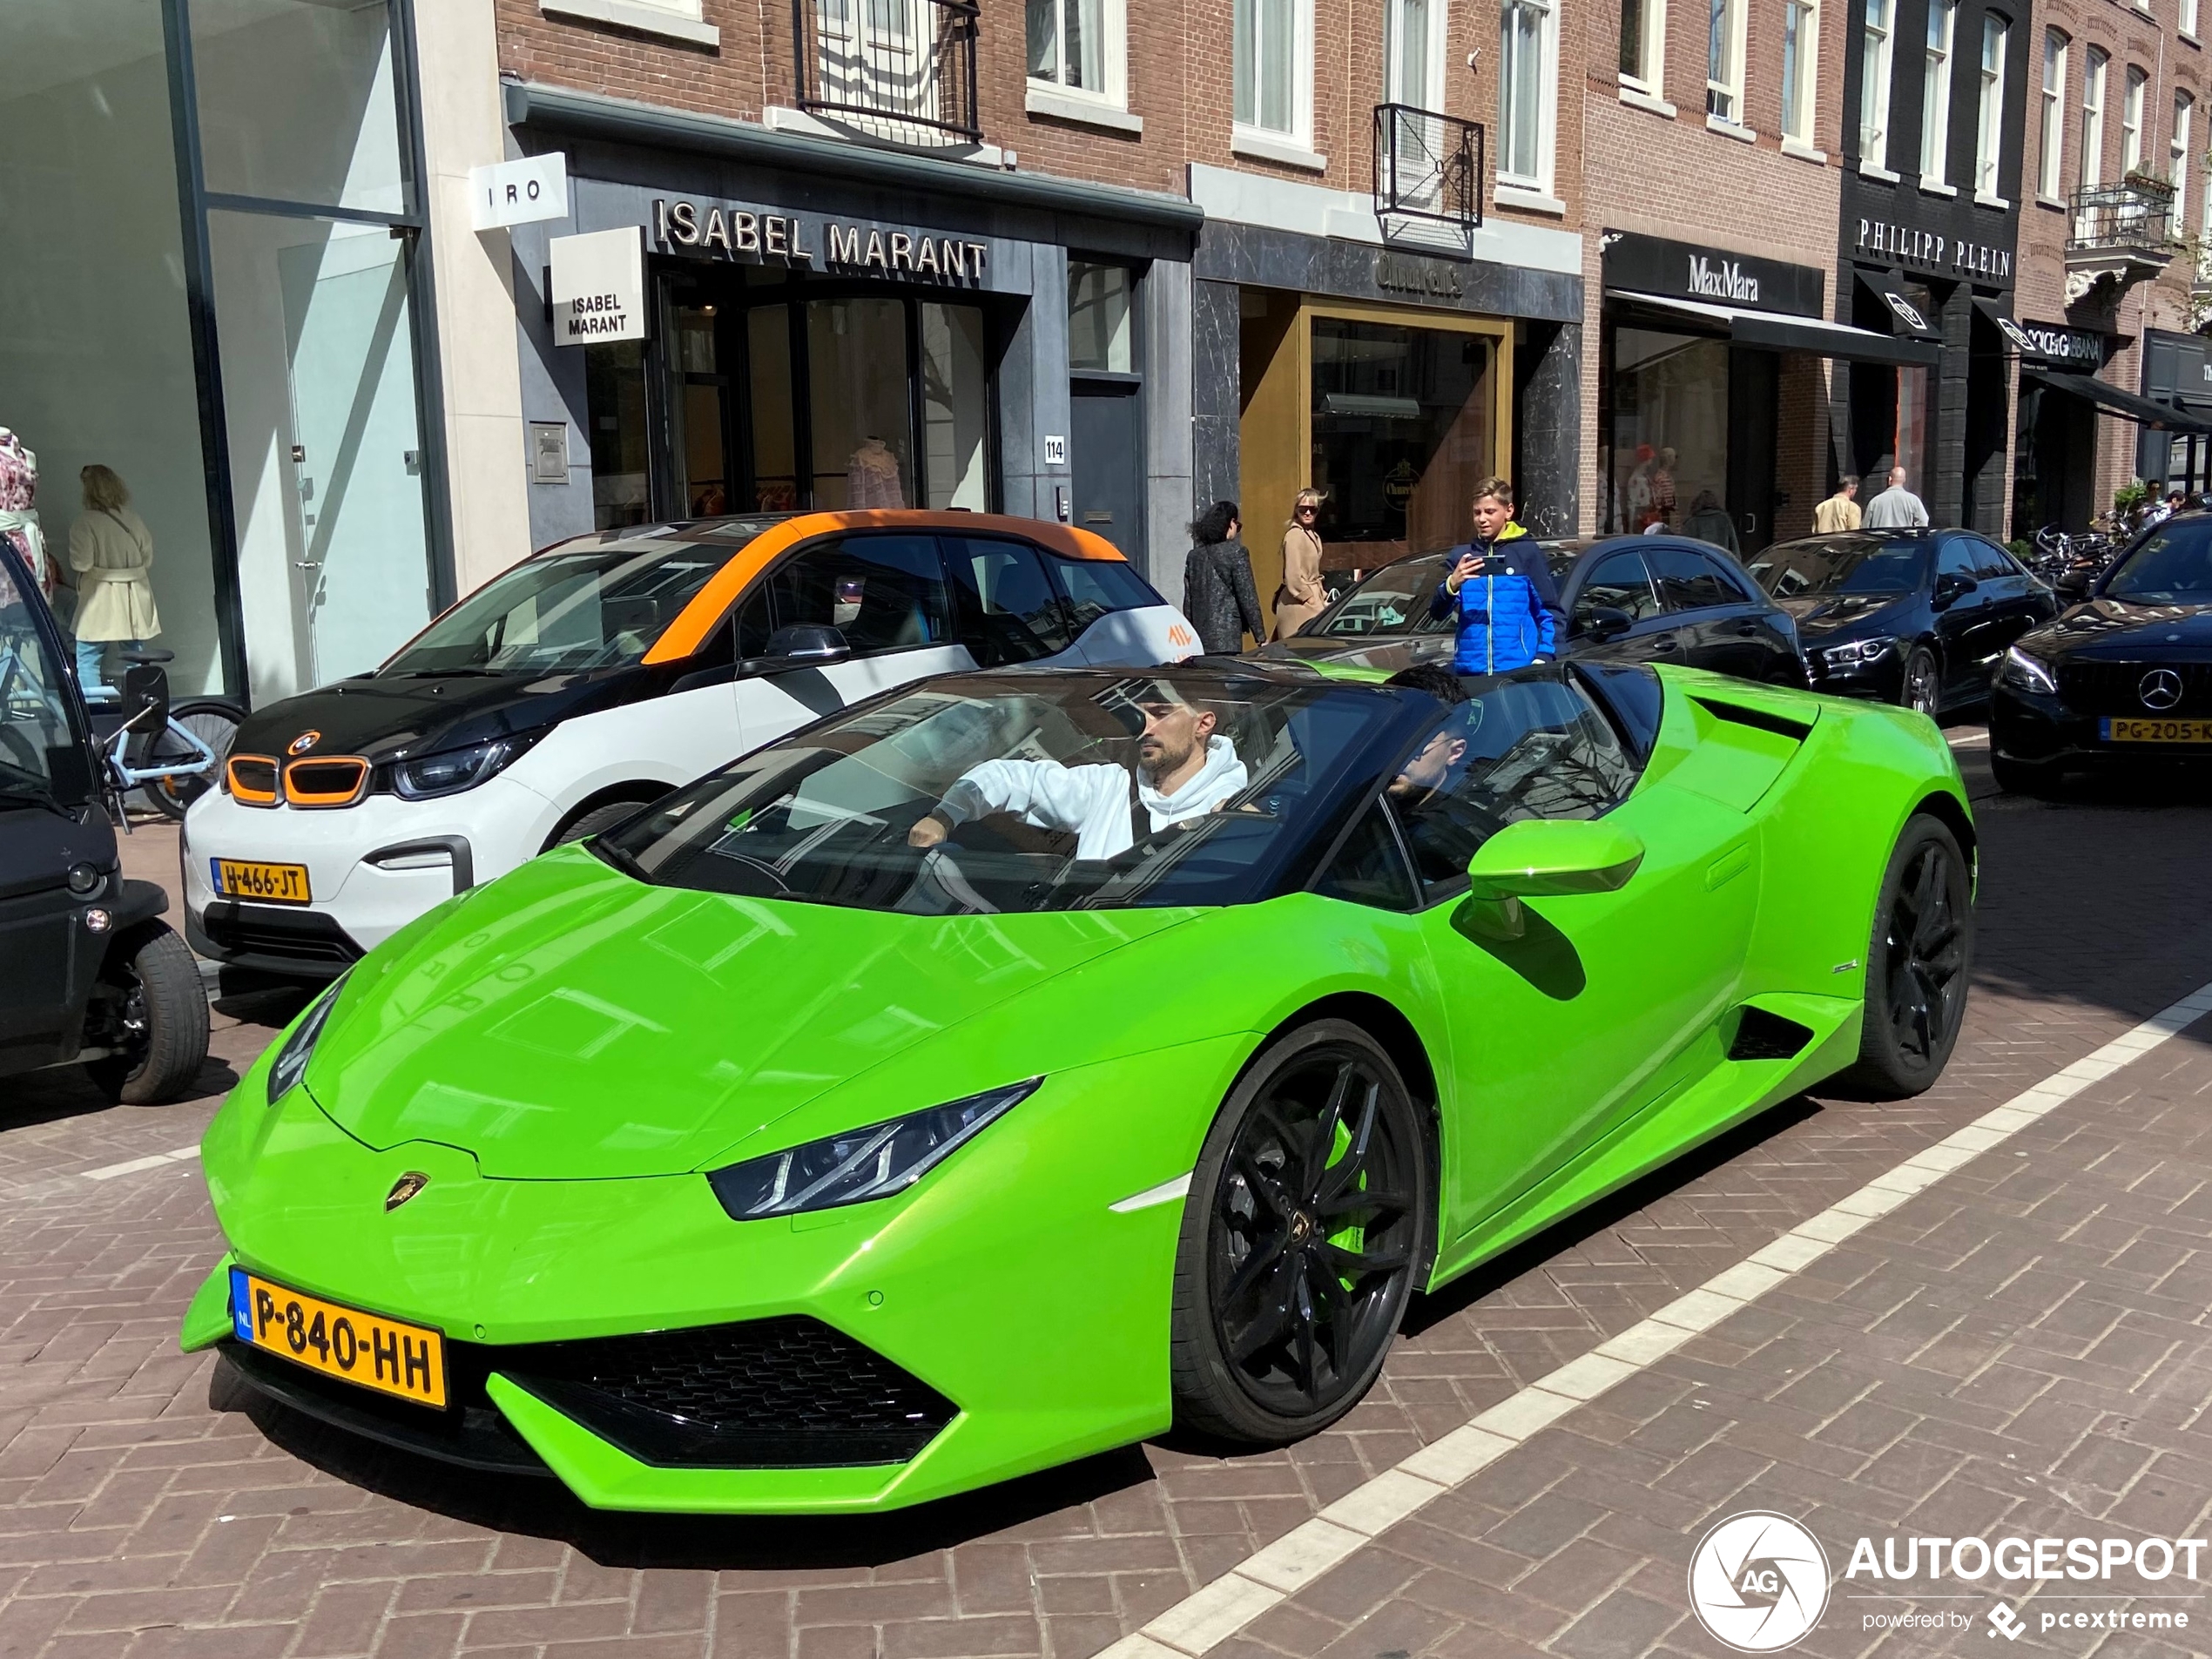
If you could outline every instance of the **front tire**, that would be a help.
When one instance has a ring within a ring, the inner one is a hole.
[[[1973,920],[1966,862],[1951,830],[1932,816],[1918,813],[1909,820],[1894,849],[1879,892],[1867,956],[1864,1020],[1858,1059],[1848,1080],[1879,1099],[1905,1099],[1925,1092],[1940,1076],[1952,1055],[1963,1019],[1972,961]]]
[[[583,840],[623,823],[644,809],[644,802],[624,800],[607,804],[590,809],[559,828],[547,844],[546,850]]]
[[[1934,655],[1925,647],[1916,647],[1908,654],[1900,688],[1899,705],[1925,714],[1932,720],[1939,717],[1941,702],[1939,674]]]
[[[1361,1028],[1329,1019],[1297,1029],[1264,1051],[1231,1093],[1205,1141],[1184,1206],[1175,1287],[1170,1367],[1178,1424],[1222,1440],[1277,1447],[1317,1433],[1352,1409],[1378,1377],[1427,1252],[1434,1205],[1430,1144],[1417,1107],[1388,1054]]]
[[[84,1069],[92,1083],[113,1102],[150,1105],[173,1100],[195,1081],[206,1057],[209,1040],[208,1004],[196,961],[182,940],[164,923],[151,921],[117,936],[100,973],[94,1010],[88,1011],[87,1038],[111,1050],[105,1057],[87,1062]]]

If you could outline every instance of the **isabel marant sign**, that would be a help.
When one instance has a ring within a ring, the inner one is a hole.
[[[678,199],[657,199],[652,203],[650,233],[656,246],[752,263],[773,261],[848,272],[956,284],[981,284],[987,276],[988,244],[979,240],[935,235],[917,230],[887,230],[866,224]]]

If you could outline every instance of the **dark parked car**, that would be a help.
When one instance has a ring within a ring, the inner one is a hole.
[[[1676,536],[1628,536],[1590,540],[1549,540],[1541,543],[1569,619],[1564,655],[1615,662],[1685,664],[1762,682],[1802,685],[1805,681],[1794,624],[1786,610],[1768,600],[1730,556],[1707,544]],[[1445,553],[1405,558],[1370,574],[1291,639],[1264,648],[1269,654],[1352,662],[1393,670],[1415,662],[1448,659],[1453,644],[1453,620],[1430,616],[1430,600],[1450,566]]]
[[[1969,530],[1857,531],[1811,537],[1769,547],[1747,562],[1751,574],[1766,593],[1794,616],[1814,690],[1912,706],[1934,718],[1986,698],[1992,667],[2015,639],[2056,616],[2060,605],[2052,590],[1993,542]]]
[[[81,1062],[93,1082],[112,1098],[142,1104],[173,1098],[197,1076],[209,1043],[208,1008],[197,966],[183,941],[158,919],[168,901],[158,886],[121,877],[114,829],[105,809],[84,705],[65,663],[59,631],[29,573],[5,539],[0,539],[0,1076]]]
[[[2150,530],[2096,580],[2084,603],[2013,643],[2002,658],[1991,690],[1992,760],[1996,780],[2005,790],[2039,790],[2066,770],[2212,760],[2212,514],[2174,517]]]

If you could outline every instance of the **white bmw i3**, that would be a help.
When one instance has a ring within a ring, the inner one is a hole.
[[[702,520],[604,532],[559,543],[513,567],[445,612],[379,669],[257,710],[239,729],[220,782],[187,813],[183,858],[187,936],[202,955],[296,981],[327,979],[447,896],[501,874],[548,847],[596,833],[691,778],[855,700],[943,671],[1032,664],[1145,667],[1198,654],[1196,630],[1101,537],[1055,523],[969,513],[880,510]]]

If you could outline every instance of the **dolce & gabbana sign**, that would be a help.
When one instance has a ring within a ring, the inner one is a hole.
[[[988,247],[981,240],[937,235],[914,229],[888,229],[864,223],[682,199],[655,199],[648,233],[656,248],[752,263],[773,262],[846,273],[979,287],[986,280]]]
[[[1603,282],[1607,288],[1816,317],[1822,313],[1824,277],[1820,270],[1725,250],[1608,230],[1602,244]]]
[[[1893,222],[1862,217],[1857,220],[1856,253],[1860,257],[1966,280],[1996,284],[2009,284],[2013,277],[2013,253],[2007,249],[1947,237],[1942,233]]]
[[[2021,321],[2017,326],[2024,343],[2021,347],[2022,354],[2050,365],[2072,368],[2085,368],[2093,374],[2104,365],[2109,337],[2093,332],[2057,324]]]

